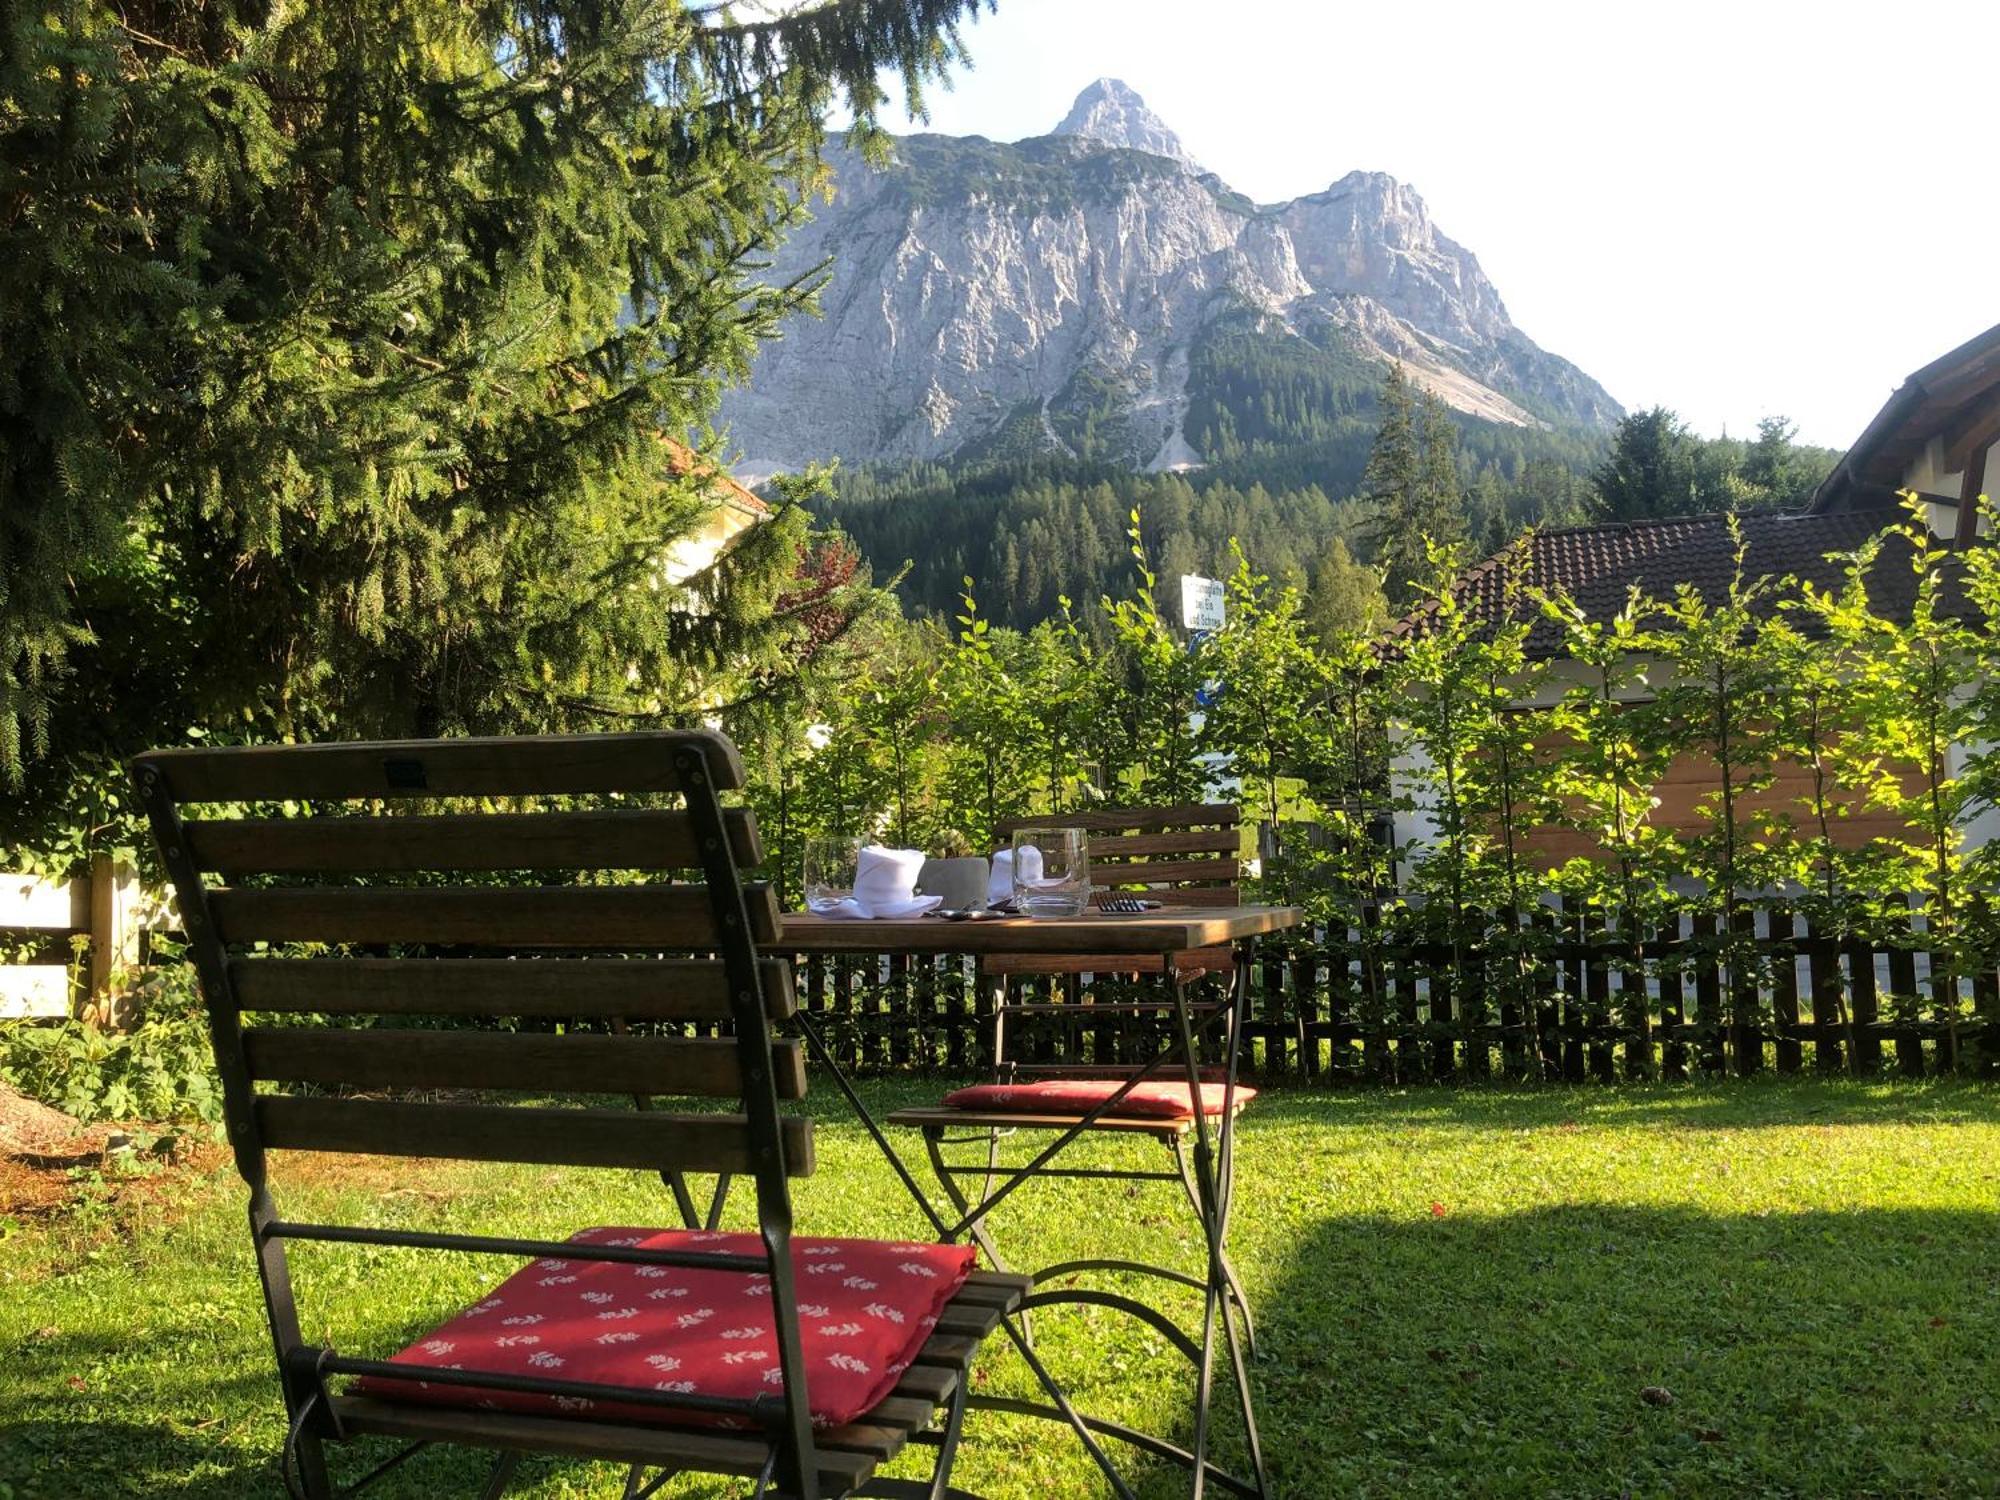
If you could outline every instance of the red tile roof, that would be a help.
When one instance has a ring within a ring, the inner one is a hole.
[[[767,502],[736,480],[725,470],[695,452],[685,444],[671,438],[663,438],[668,454],[668,462],[671,472],[678,477],[692,472],[709,476],[713,482],[712,488],[717,498],[757,514],[767,514],[770,508]]]
[[[1467,571],[1456,590],[1472,614],[1497,624],[1508,608],[1508,571],[1516,568],[1521,589],[1565,592],[1592,618],[1607,619],[1623,608],[1634,585],[1653,598],[1668,598],[1684,582],[1712,600],[1726,593],[1734,571],[1734,549],[1725,515],[1712,514],[1535,532]],[[1839,584],[1843,568],[1827,555],[1850,552],[1884,528],[1907,519],[1899,506],[1835,512],[1746,512],[1739,519],[1746,550],[1744,566],[1747,576],[1794,577],[1825,588]],[[1871,594],[1879,610],[1899,614],[1909,609],[1915,583],[1908,567],[1885,555],[1870,575]],[[1548,659],[1562,655],[1562,631],[1524,599],[1516,607],[1536,616],[1527,644],[1530,657]],[[1394,652],[1397,642],[1425,630],[1434,605],[1414,611],[1390,630],[1384,649]]]

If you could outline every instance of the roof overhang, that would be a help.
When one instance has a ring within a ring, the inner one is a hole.
[[[1912,374],[1901,385],[1814,493],[1808,509],[1823,512],[1873,507],[1902,487],[1911,468],[1933,440],[1942,438],[1947,473],[1965,469],[1967,456],[2000,438],[2000,324],[1994,326]],[[1949,504],[1964,506],[1968,498],[1952,495]],[[1960,535],[1965,537],[1966,514],[1960,515]]]

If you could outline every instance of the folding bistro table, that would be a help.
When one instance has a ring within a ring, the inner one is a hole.
[[[1171,977],[1176,955],[1224,946],[1234,950],[1233,983],[1220,1003],[1193,999],[1187,986],[1169,985],[1171,997],[1149,1005],[1174,1017],[1169,1044],[1149,1060],[1120,1069],[1121,1083],[1094,1105],[1055,1115],[965,1113],[948,1109],[899,1111],[894,1121],[920,1127],[955,1216],[947,1219],[920,1185],[838,1067],[806,1010],[795,1016],[810,1046],[943,1240],[972,1237],[998,1266],[1003,1265],[987,1219],[1009,1195],[1036,1176],[1158,1178],[1182,1182],[1204,1232],[1206,1273],[1198,1278],[1133,1262],[1103,1259],[1044,1268],[1022,1310],[1069,1301],[1115,1308],[1138,1316],[1191,1360],[1197,1377],[1191,1448],[1077,1411],[1037,1353],[1022,1320],[1009,1318],[1006,1331],[1050,1398],[1050,1405],[989,1397],[972,1403],[1065,1421],[1072,1427],[1119,1497],[1129,1500],[1133,1491],[1096,1438],[1109,1435],[1190,1469],[1192,1495],[1200,1497],[1210,1482],[1243,1496],[1269,1496],[1245,1362],[1249,1315],[1227,1257],[1240,1048],[1250,1003],[1250,961],[1255,938],[1298,925],[1303,913],[1292,906],[1242,906],[1048,918],[837,920],[789,913],[774,949],[802,955],[1075,955],[1158,958]],[[1089,1268],[1134,1273],[1190,1284],[1203,1293],[1202,1327],[1193,1337],[1149,1305],[1113,1292],[1047,1286],[1055,1278]],[[1150,1135],[1172,1146],[1179,1171],[1173,1174],[1057,1166],[1056,1157],[1085,1132],[1109,1130]],[[1239,1396],[1251,1468],[1249,1476],[1232,1474],[1208,1460],[1209,1409],[1218,1331]],[[947,1130],[967,1125],[993,1133],[1016,1128],[1049,1134],[1049,1141],[1022,1164],[1002,1165],[990,1153],[984,1167],[952,1166],[939,1151]],[[1127,1094],[1147,1081],[1185,1082],[1194,1108],[1187,1119],[1134,1119],[1116,1112]],[[1203,1105],[1202,1043],[1217,1040],[1223,1057],[1221,1109],[1212,1115]],[[994,1025],[1009,1011],[1004,977],[991,976]],[[954,1180],[961,1175],[983,1175],[984,1187],[970,1200]],[[1194,1137],[1191,1164],[1183,1151],[1187,1135]],[[1091,1005],[1075,1005],[1078,1018],[1088,1018]],[[1072,1008],[1056,1000],[1042,1009]]]

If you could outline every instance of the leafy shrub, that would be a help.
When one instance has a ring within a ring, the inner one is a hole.
[[[129,1031],[113,1031],[77,1019],[57,1022],[21,1021],[0,1024],[0,1082],[82,1119],[220,1120],[221,1098],[200,998],[186,969],[176,966],[154,970],[134,991],[135,1019]]]

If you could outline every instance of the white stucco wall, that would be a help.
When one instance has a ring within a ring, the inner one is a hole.
[[[1902,487],[1928,495],[1955,497],[1962,493],[1965,469],[1945,471],[1944,436],[1940,434],[1932,437],[1922,452],[1906,469]],[[1934,534],[1945,537],[1956,536],[1957,512],[1955,505],[1930,504],[1926,506],[1928,522]],[[1981,490],[1990,495],[2000,486],[2000,466],[1992,446],[1986,452],[1986,481]],[[1979,531],[1985,535],[1990,529],[1982,517]]]

